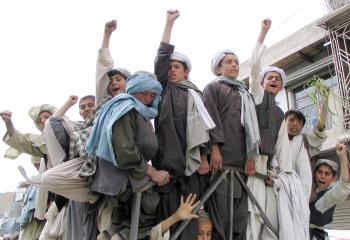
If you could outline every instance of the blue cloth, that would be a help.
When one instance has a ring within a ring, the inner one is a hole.
[[[108,102],[101,110],[96,119],[96,121],[87,142],[86,149],[89,157],[96,156],[114,164],[114,166],[118,166],[116,156],[113,149],[112,142],[112,128],[114,123],[128,112],[134,109],[146,119],[152,119],[158,115],[158,106],[162,89],[161,85],[151,74],[143,73],[136,73],[127,80],[127,85],[126,87],[127,93],[122,93],[117,95]],[[156,94],[152,104],[149,108],[130,94],[139,93],[140,92],[151,92]]]
[[[37,195],[37,189],[34,185],[30,185],[27,190],[24,198],[22,210],[20,220],[20,226],[23,227],[25,226],[32,221],[36,205]]]

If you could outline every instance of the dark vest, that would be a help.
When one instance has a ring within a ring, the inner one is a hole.
[[[274,148],[277,141],[278,133],[282,122],[284,118],[284,114],[282,110],[276,105],[275,98],[271,93],[265,91],[262,103],[256,106],[257,116],[261,141],[260,146],[260,154],[269,156],[269,158],[273,156],[274,152]]]
[[[310,213],[310,223],[311,223],[317,226],[323,226],[328,224],[332,222],[333,220],[333,216],[335,209],[336,205],[335,205],[323,213],[322,213],[316,209],[315,204],[329,189],[322,191],[317,193],[317,194],[315,198],[312,202],[309,203]]]

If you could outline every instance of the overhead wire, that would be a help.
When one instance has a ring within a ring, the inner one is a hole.
[[[258,5],[253,9],[240,18],[239,19],[220,31],[207,40],[201,43],[199,46],[189,53],[190,56],[198,51],[206,45],[214,40],[225,32],[233,27],[249,16],[255,12],[271,0],[265,0],[265,1]],[[275,28],[271,32],[271,33],[275,32],[279,29],[293,17],[305,7],[308,3],[312,1],[313,0],[309,0],[305,1],[291,14],[280,24]]]
[[[236,21],[231,24],[217,33],[213,36],[199,45],[198,47],[189,53],[189,55],[191,55],[200,50],[201,48],[214,40],[225,32],[231,28],[236,25],[244,19],[251,15],[252,14],[259,9],[268,2],[271,0],[265,0],[265,1],[258,5],[254,9],[247,13]]]
[[[306,1],[305,1],[291,14],[275,28],[270,32],[272,33],[276,32],[279,29],[293,17],[307,5],[307,3],[311,2],[313,0],[308,0]]]

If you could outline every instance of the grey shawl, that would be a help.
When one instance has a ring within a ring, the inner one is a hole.
[[[186,155],[186,164],[185,175],[188,176],[192,175],[199,167],[201,163],[200,148],[210,141],[209,134],[209,130],[215,127],[214,123],[206,109],[199,94],[197,93],[198,89],[194,86],[195,85],[186,79],[178,84],[188,88],[187,116],[186,139],[187,144]]]

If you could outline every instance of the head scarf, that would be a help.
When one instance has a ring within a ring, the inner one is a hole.
[[[31,107],[29,111],[28,112],[29,115],[33,121],[36,127],[41,131],[42,131],[39,127],[38,122],[37,124],[38,118],[41,112],[48,112],[52,114],[57,110],[54,106],[47,104],[42,104],[44,105],[39,105]]]
[[[316,164],[315,168],[316,168],[320,165],[323,164],[327,164],[333,171],[337,172],[338,170],[338,164],[335,162],[330,160],[324,159],[319,159]]]
[[[219,76],[216,71],[217,67],[219,66],[220,62],[227,54],[231,54],[237,57],[238,59],[238,56],[232,51],[227,49],[223,49],[223,50],[218,51],[213,58],[211,62],[211,69],[213,73],[215,76]]]
[[[86,146],[86,150],[90,158],[95,155],[106,161],[118,166],[117,161],[117,152],[115,155],[112,143],[112,130],[113,124],[130,111],[134,109],[146,119],[152,119],[158,115],[158,105],[160,98],[162,87],[153,74],[146,72],[137,72],[127,79],[126,93],[122,93],[115,96],[104,105],[96,119],[95,124],[88,139]],[[148,107],[131,95],[133,94],[146,91],[155,93],[155,97],[152,106]]]
[[[156,95],[153,101],[151,108],[157,109],[158,104],[160,100],[160,96],[162,91],[162,87],[160,83],[157,80],[155,75],[149,72],[145,71],[137,71],[137,72],[127,79],[126,92],[126,93],[131,95],[135,93],[142,92],[151,92],[156,94]]]
[[[110,70],[107,74],[110,79],[113,76],[118,74],[118,75],[122,76],[125,80],[131,76],[131,74],[127,69],[121,68],[118,68]]]
[[[191,71],[192,65],[191,67],[191,63],[188,57],[185,55],[181,53],[177,52],[173,52],[170,57],[170,60],[174,61],[178,61],[184,63],[189,71]]]
[[[269,66],[265,68],[261,71],[260,76],[260,82],[263,83],[265,75],[270,72],[276,72],[280,74],[282,81],[282,87],[284,88],[286,84],[286,80],[287,80],[285,72],[280,68],[273,66]]]

